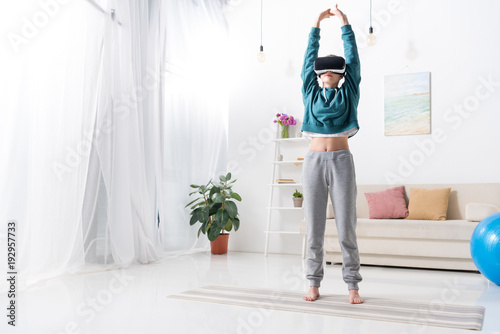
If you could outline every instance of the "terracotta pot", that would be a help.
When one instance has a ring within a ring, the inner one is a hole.
[[[294,197],[293,200],[294,203],[294,207],[302,207],[303,200],[303,196],[302,198]]]
[[[219,235],[215,240],[210,242],[211,246],[211,254],[218,255],[222,255],[227,253],[228,246],[228,242],[229,234],[219,234]]]

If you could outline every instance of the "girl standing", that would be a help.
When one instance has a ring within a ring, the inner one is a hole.
[[[338,9],[337,4],[334,10],[327,9],[320,14],[311,30],[301,75],[303,82],[302,91],[305,108],[302,131],[311,138],[311,144],[303,165],[304,207],[308,238],[307,278],[310,282],[310,289],[303,300],[314,301],[320,296],[319,289],[323,276],[323,251],[326,217],[326,210],[329,192],[332,201],[343,261],[342,266],[343,279],[348,286],[350,303],[355,304],[363,302],[358,292],[358,283],[363,279],[359,273],[360,263],[355,230],[356,226],[356,185],[354,163],[348,144],[348,138],[354,136],[359,128],[357,117],[357,106],[359,101],[360,63],[354,33],[345,14]],[[345,60],[332,55],[318,59],[321,20],[336,16],[340,19]],[[338,88],[341,78],[345,79],[343,84]],[[317,74],[322,84],[320,87],[317,78]]]

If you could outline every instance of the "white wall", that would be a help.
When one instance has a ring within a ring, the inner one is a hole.
[[[445,0],[439,1],[379,0],[373,1],[373,24],[378,40],[376,47],[365,47],[363,35],[368,31],[369,14],[368,1],[339,1],[339,6],[348,16],[357,37],[362,67],[361,97],[358,112],[360,132],[349,141],[354,156],[359,184],[422,183],[455,183],[500,182],[500,43],[497,35],[500,30],[500,1],[482,0],[473,2]],[[260,65],[256,59],[260,43],[260,0],[242,0],[227,14],[230,28],[234,63],[230,63],[234,80],[229,105],[229,168],[238,178],[235,188],[244,198],[240,205],[241,229],[231,237],[230,250],[263,252],[270,177],[274,146],[270,139],[272,118],[276,112],[286,112],[302,118],[302,109],[300,71],[309,31],[316,14],[332,5],[332,1],[264,0],[264,46],[268,61]],[[383,127],[383,111],[384,75],[431,71],[431,135],[385,137]],[[342,54],[339,24],[335,17],[322,24],[320,56],[330,53]],[[273,236],[271,252],[299,253],[301,248],[299,236]]]

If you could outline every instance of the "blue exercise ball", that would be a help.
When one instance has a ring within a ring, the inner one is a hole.
[[[478,224],[473,233],[471,239],[470,248],[473,261],[478,270],[488,279],[497,285],[500,285],[500,212],[489,216],[484,219]]]

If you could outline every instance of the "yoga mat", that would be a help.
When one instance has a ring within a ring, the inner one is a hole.
[[[318,300],[311,302],[301,300],[305,293],[289,291],[217,285],[210,285],[166,297],[168,298],[216,303],[258,308],[332,316],[347,317],[380,321],[396,322],[430,326],[435,326],[475,330],[481,330],[484,314],[484,307],[447,304],[435,301],[429,302],[421,302],[363,296],[364,304],[349,304],[347,295],[322,294]]]

